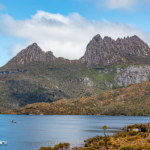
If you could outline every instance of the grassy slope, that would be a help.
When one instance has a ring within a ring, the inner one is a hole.
[[[5,112],[3,113],[20,114],[51,114],[56,115],[54,114],[61,115],[65,115],[69,114],[76,115],[124,115],[134,115],[138,116],[138,115],[142,116],[146,115],[150,115],[150,82],[144,82],[146,83],[142,83],[131,85],[129,85],[126,87],[105,92],[102,93],[97,96],[88,97],[84,98],[67,99],[63,99],[52,103],[37,103],[28,105],[18,110],[11,111]]]

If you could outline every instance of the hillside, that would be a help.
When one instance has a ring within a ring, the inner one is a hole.
[[[85,54],[81,59],[77,60],[70,60],[62,58],[56,58],[51,51],[45,52],[35,43],[29,46],[25,49],[20,52],[4,66],[0,68],[0,112],[11,109],[18,109],[32,103],[43,102],[50,103],[64,98],[67,99],[74,99],[78,98],[89,97],[93,95],[97,95],[103,92],[108,90],[115,89],[126,86],[129,84],[144,82],[149,80],[150,69],[149,62],[150,49],[146,43],[145,43],[136,36],[130,37],[123,39],[113,40],[110,38],[106,37],[103,39],[97,34],[88,45]],[[116,55],[115,50],[117,53]]]
[[[36,103],[28,105],[20,109],[12,111],[2,112],[5,114],[34,114],[38,115],[42,114],[49,115],[127,115],[132,116],[130,115],[141,116],[149,116],[150,114],[150,82],[146,82],[144,83],[140,83],[132,85],[128,85],[127,87],[117,89],[108,91],[102,93],[97,96],[88,97],[84,98],[68,99],[62,99],[58,101],[51,103]]]

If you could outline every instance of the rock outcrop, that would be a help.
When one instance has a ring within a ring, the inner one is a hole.
[[[149,61],[150,51],[150,47],[139,38],[140,37],[135,36],[129,37],[122,39],[118,38],[116,41],[112,39],[109,37],[104,37],[104,39],[102,39],[100,35],[96,35],[90,42],[87,46],[86,51],[84,56],[80,59],[81,63],[86,63],[89,65],[98,65],[98,64],[106,66],[107,65],[115,64],[119,63],[138,62],[136,61],[144,62]]]
[[[25,49],[23,50],[19,53],[18,53],[16,57],[15,57],[11,60],[12,64],[14,62],[18,64],[19,65],[24,65],[25,63],[38,62],[36,61],[42,62],[55,61],[56,59],[56,57],[52,54],[54,53],[50,51],[45,53],[36,43],[33,43],[33,44],[29,46]]]
[[[147,66],[130,66],[124,69],[117,68],[116,73],[117,71],[117,73],[114,78],[119,86],[127,86],[129,84],[141,83],[142,82],[149,81],[150,67],[150,66],[146,65]]]

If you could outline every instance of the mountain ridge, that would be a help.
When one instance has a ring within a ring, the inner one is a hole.
[[[0,68],[0,111],[11,109],[18,109],[28,104],[40,102],[45,102],[49,103],[53,102],[63,98],[70,99],[81,98],[93,95],[96,95],[105,91],[122,87],[126,86],[129,84],[144,82],[150,80],[150,68],[149,53],[149,49],[148,45],[141,40],[136,36],[131,37],[129,38],[113,40],[109,37],[101,38],[100,35],[96,35],[89,43],[86,50],[85,54],[81,59],[77,60],[71,60],[65,59],[61,57],[57,58],[51,51],[45,52],[35,43],[29,46],[25,49],[20,52],[4,66]],[[121,50],[122,47],[126,42],[120,45],[124,40],[128,40],[127,48]],[[132,47],[130,55],[124,54],[129,52],[125,50]],[[112,57],[108,57],[110,52],[115,55]],[[87,57],[87,62],[82,61],[84,57]],[[113,51],[119,51],[117,56]],[[116,50],[114,45],[119,46]],[[88,48],[90,48],[90,52],[88,55]],[[113,44],[117,42],[119,41],[119,44]],[[98,62],[103,62],[101,63],[96,63],[98,58]],[[135,56],[136,53],[139,55]],[[139,49],[140,53],[138,53]]]
[[[86,63],[89,65],[96,65],[100,64],[105,66],[107,65],[111,65],[117,63],[127,63],[127,61],[129,61],[127,57],[131,57],[132,59],[132,61],[136,61],[135,56],[139,58],[142,57],[143,57],[147,60],[149,59],[150,53],[150,47],[143,41],[137,36],[128,37],[123,39],[118,38],[117,40],[114,40],[107,36],[102,39],[100,35],[98,34],[91,40],[87,46],[86,51],[83,57],[80,59],[82,63]]]
[[[34,61],[37,62],[37,61],[42,62],[48,62],[46,63],[54,62],[58,59],[62,58],[62,59],[70,61],[77,61],[82,64],[86,64],[89,66],[101,65],[105,66],[110,65],[122,63],[127,64],[125,63],[140,61],[143,63],[147,62],[150,58],[150,47],[136,35],[129,37],[125,38],[118,38],[117,40],[113,40],[111,37],[105,36],[103,39],[98,33],[97,35],[93,37],[91,41],[88,43],[84,56],[77,60],[72,60],[66,59],[62,57],[55,57],[52,51],[45,52],[39,47],[37,43],[34,43],[30,45],[25,49],[24,49],[20,52],[12,59],[7,63],[12,65],[13,66],[16,62],[18,66],[19,65],[23,65],[26,63],[30,63]]]

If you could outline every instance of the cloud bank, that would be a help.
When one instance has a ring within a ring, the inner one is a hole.
[[[34,42],[38,43],[39,46],[45,51],[52,51],[56,57],[62,57],[72,59],[78,59],[84,55],[86,48],[86,46],[89,42],[96,34],[100,34],[103,38],[105,36],[109,36],[114,39],[121,38],[129,36],[137,35],[138,36],[150,45],[150,35],[143,31],[134,27],[134,26],[128,24],[124,24],[113,22],[109,22],[105,20],[99,21],[90,21],[83,17],[77,13],[72,13],[67,16],[64,16],[60,14],[54,14],[42,11],[39,11],[29,19],[23,20],[16,20],[7,14],[0,16],[0,35],[11,36],[20,39],[24,40],[25,42],[24,44],[17,42],[19,43],[14,44],[11,50],[13,57],[24,48],[30,44]]]

